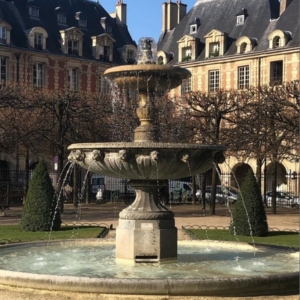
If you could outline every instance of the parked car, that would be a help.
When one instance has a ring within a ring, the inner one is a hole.
[[[296,202],[294,198],[288,193],[287,192],[277,191],[276,194],[276,204],[277,206],[281,206],[288,207],[295,206]],[[266,194],[266,202],[267,206],[271,206],[272,202],[272,191],[267,191]]]
[[[223,204],[227,203],[228,201],[230,204],[234,204],[237,200],[238,194],[238,189],[237,189],[233,187],[227,187],[219,185],[217,185],[216,188],[216,203]],[[211,196],[211,186],[206,186],[206,189],[205,198],[207,202],[210,202]],[[200,199],[201,197],[201,192],[199,189],[196,194],[197,198]]]

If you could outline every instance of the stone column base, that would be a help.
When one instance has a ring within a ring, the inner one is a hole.
[[[154,262],[166,259],[177,259],[177,229],[175,226],[175,218],[167,220],[133,220],[119,219],[119,225],[116,230],[116,259],[126,259],[133,260],[137,262]]]

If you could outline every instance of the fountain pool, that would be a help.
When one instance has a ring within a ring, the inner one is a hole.
[[[49,244],[44,242],[5,246],[0,247],[1,258],[0,283],[6,284],[44,289],[85,292],[95,292],[103,294],[183,295],[189,296],[194,295],[235,296],[281,294],[297,293],[299,286],[299,253],[285,249],[270,247],[257,247],[254,252],[252,245],[209,241],[182,241],[178,243],[178,256],[176,261],[170,260],[154,263],[135,263],[129,260],[115,259],[115,243],[96,240],[76,240],[63,242],[53,241]]]

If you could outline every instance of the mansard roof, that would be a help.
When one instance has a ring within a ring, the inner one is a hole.
[[[170,63],[175,65],[178,61],[178,41],[190,32],[190,25],[196,17],[202,21],[196,34],[192,35],[200,39],[200,45],[205,45],[205,36],[214,29],[222,32],[227,33],[227,41],[226,50],[224,56],[235,55],[237,50],[235,42],[240,36],[245,36],[257,39],[257,46],[254,47],[253,51],[263,51],[268,49],[269,45],[268,36],[273,30],[280,29],[291,32],[293,39],[289,41],[288,46],[294,46],[299,45],[299,0],[294,0],[279,18],[279,10],[280,4],[278,0],[198,0],[192,8],[174,29],[162,33],[158,42],[158,49],[170,53],[174,53],[174,59]],[[247,11],[247,17],[243,25],[237,25],[237,13],[243,9]],[[199,61],[205,59],[204,48],[195,59]]]
[[[130,44],[136,45],[130,34],[126,25],[118,25],[115,19],[110,16],[106,11],[98,2],[86,0],[72,0],[68,1],[64,0],[35,0],[32,2],[25,0],[15,0],[11,2],[0,0],[0,19],[2,19],[12,26],[11,35],[11,46],[22,48],[30,48],[26,34],[28,30],[34,27],[41,27],[45,29],[48,34],[46,45],[46,50],[51,53],[59,54],[63,55],[60,43],[60,30],[65,30],[72,27],[78,27],[78,20],[75,19],[76,13],[81,12],[83,16],[88,16],[87,21],[87,27],[79,29],[84,33],[83,40],[83,58],[90,59],[95,59],[92,54],[92,36],[96,36],[105,33],[100,21],[104,17],[108,19],[112,27],[112,32],[110,33],[115,41],[114,46],[114,63],[122,63],[122,59],[120,54],[117,49]],[[31,4],[35,7],[39,8],[39,18],[30,18],[28,8]],[[66,16],[66,25],[57,23],[57,12],[63,12]]]

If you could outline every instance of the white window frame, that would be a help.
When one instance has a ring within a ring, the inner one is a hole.
[[[79,73],[77,68],[72,68],[70,71],[70,90],[74,91],[78,91],[78,73]]]
[[[208,90],[211,92],[213,92],[219,89],[220,87],[220,71],[218,70],[210,70],[208,76],[208,81],[209,79],[208,86]]]
[[[245,21],[245,16],[243,15],[238,15],[237,17],[237,21],[236,25],[243,25]]]
[[[1,81],[4,80],[2,81],[7,81],[8,77],[8,58],[0,56],[0,77]]]
[[[244,65],[246,66],[242,66],[238,67],[238,89],[242,89],[249,88],[250,81],[249,72],[249,65]]]
[[[195,24],[191,25],[190,26],[190,34],[196,33],[197,31],[197,25]]]
[[[33,66],[32,73],[33,71],[33,86],[38,87],[40,88],[45,86],[45,64],[43,63],[35,63]]]
[[[39,8],[37,7],[30,6],[29,9],[29,13],[30,17],[37,18],[39,18]]]

